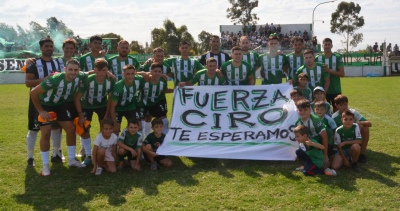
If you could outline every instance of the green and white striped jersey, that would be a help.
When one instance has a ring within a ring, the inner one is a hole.
[[[299,68],[305,64],[303,54],[299,56],[296,56],[293,51],[293,53],[288,54],[286,55],[288,60],[289,66],[288,71],[288,75],[289,79],[293,79],[294,77],[294,75]]]
[[[256,70],[255,67],[256,67],[258,63],[259,55],[258,53],[249,51],[247,54],[243,54],[242,59],[242,61],[244,61],[250,64],[253,72],[257,71]]]
[[[161,77],[157,84],[154,84],[150,82],[145,82],[142,90],[141,91],[141,96],[143,100],[142,101],[144,106],[152,106],[158,103],[160,100],[165,99],[166,99],[165,92],[164,92],[167,88],[167,81],[163,80],[165,79]]]
[[[216,73],[213,78],[209,78],[207,75],[207,69],[203,69],[203,70],[198,71],[195,75],[191,80],[190,82],[194,85],[198,83],[199,86],[210,85],[216,86],[220,85],[224,85],[226,81],[224,77],[218,77]]]
[[[123,67],[126,65],[130,64],[134,66],[138,71],[140,67],[140,64],[137,59],[130,56],[127,56],[126,60],[123,61],[119,60],[118,55],[112,57],[107,60],[108,64],[108,68],[117,79],[117,81],[123,79]]]
[[[145,65],[141,65],[139,69],[141,70],[139,71],[150,72],[151,67],[152,63],[151,61],[150,63],[149,63]],[[169,65],[164,61],[163,64],[163,74],[167,74],[171,73],[171,69]]]
[[[106,60],[106,57],[101,57],[103,56],[96,57],[96,58],[90,55],[90,51],[89,53],[82,55],[79,59],[79,60],[81,71],[86,72],[87,72],[94,69],[94,63],[97,58],[105,58]]]
[[[93,74],[87,77],[83,82],[82,86],[80,86],[78,90],[81,94],[82,92],[81,104],[83,109],[92,109],[106,107],[107,105],[107,95],[113,91],[114,84],[115,84],[113,80],[105,79],[100,85],[96,80],[96,76],[97,75]]]
[[[66,73],[64,72],[49,77],[49,78],[41,82],[40,85],[46,92],[39,96],[41,105],[54,106],[60,105],[66,102],[70,102],[74,100],[74,95],[79,87],[80,87],[87,76],[81,71],[76,78],[69,83],[65,78]]]
[[[143,88],[144,82],[143,78],[140,76],[136,75],[133,83],[130,87],[126,85],[124,80],[121,80],[116,83],[114,87],[113,93],[111,99],[112,100],[117,103],[116,108],[115,106],[115,111],[126,111],[135,110],[138,104],[137,97],[139,90]]]
[[[166,60],[167,64],[171,67],[171,70],[174,75],[174,85],[176,86],[181,82],[186,82],[191,80],[195,73],[196,72],[200,70],[204,69],[204,66],[199,63],[199,61],[192,59],[185,60],[178,58],[171,58]]]
[[[279,55],[279,54],[273,57],[272,57],[268,54],[264,54],[259,56],[259,62],[258,66],[260,66],[262,71],[265,73],[265,77],[263,79],[262,83],[263,85],[274,84],[278,84],[282,83],[282,78],[284,73],[283,71],[283,67],[288,64],[287,63],[287,59],[285,55]]]
[[[359,127],[357,123],[353,123],[352,127],[348,129],[345,129],[343,125],[337,128],[336,131],[334,141],[336,145],[340,144],[341,142],[357,140],[361,140],[362,138]],[[343,146],[342,149],[347,149],[351,147],[352,146],[347,144]]]
[[[324,71],[324,67],[322,63],[316,62],[316,64],[314,68],[312,69],[308,69],[306,65],[304,65],[298,69],[295,75],[294,76],[295,81],[298,81],[298,76],[300,73],[304,73],[307,74],[308,78],[308,86],[311,90],[315,90],[313,89],[318,86],[324,87],[324,85],[325,79],[329,78],[329,76],[330,74]]]
[[[224,76],[226,77],[227,85],[236,85],[234,86],[241,85],[250,85],[249,78],[250,76],[254,76],[254,72],[253,72],[250,64],[246,62],[242,61],[242,64],[237,67],[233,66],[232,61],[233,60],[231,60],[221,65],[221,70]]]
[[[344,66],[341,55],[334,52],[330,58],[325,58],[325,56],[323,54],[316,57],[315,61],[323,63],[327,65],[331,70],[338,71],[339,69],[340,68]],[[325,93],[330,94],[337,94],[341,93],[341,86],[340,77],[330,74],[330,85],[327,92]]]
[[[310,116],[306,121],[302,121],[300,116],[298,119],[295,123],[295,126],[303,125],[307,126],[310,130],[310,132],[309,136],[312,138],[313,138],[322,144],[322,139],[320,135],[319,135],[322,131],[326,130],[326,126],[325,125],[318,116],[314,114],[310,114]]]

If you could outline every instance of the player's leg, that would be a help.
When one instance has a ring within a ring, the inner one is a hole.
[[[359,159],[361,148],[359,144],[352,144],[352,145],[349,150],[349,156],[351,156],[351,161],[352,159],[351,166],[354,169],[352,170],[358,171],[360,170],[357,164],[358,159]]]
[[[148,137],[146,136],[149,135],[151,132],[151,122],[153,118],[152,115],[149,115],[151,114],[146,112],[145,115],[145,120],[143,134],[144,132],[144,137]]]
[[[342,93],[338,93],[336,94],[326,94],[326,99],[329,104],[331,104],[333,109],[332,112],[333,113],[337,111],[337,109],[334,102],[335,97],[339,95],[340,94]]]
[[[62,163],[63,161],[61,148],[62,134],[61,129],[57,121],[53,121],[51,125],[52,125],[51,134],[52,145],[53,149],[51,161],[53,163]]]
[[[104,166],[109,173],[115,173],[116,171],[116,166],[114,157],[112,156],[112,152],[108,150],[105,150],[104,155]]]
[[[27,153],[28,156],[27,159],[28,166],[32,166],[31,167],[35,166],[34,157],[34,150],[38,132],[40,129],[39,123],[37,119],[38,119],[38,113],[31,100],[30,98],[28,108],[28,132],[26,137]]]
[[[106,149],[102,148],[99,147],[97,151],[96,158],[97,167],[104,168],[105,166],[105,157]]]
[[[169,168],[173,166],[171,165],[173,165],[171,160],[165,156],[163,155],[159,155],[155,158],[159,164],[164,167]]]
[[[124,116],[124,112],[120,111],[116,111],[116,124],[114,126],[114,135],[115,133],[118,137],[120,130],[120,128],[123,116]]]
[[[166,99],[162,99],[164,100],[160,100],[160,102],[156,104],[156,105],[152,107],[150,113],[151,111],[152,116],[154,116],[154,117],[162,120],[163,124],[163,128],[162,132],[163,134],[167,134],[169,130],[169,122],[167,117],[167,104]]]
[[[362,141],[361,145],[360,154],[358,161],[358,162],[362,163],[366,163],[367,161],[365,154],[366,156],[366,151],[369,140],[370,133],[369,132],[369,127],[360,127],[361,137],[362,135]]]
[[[50,174],[49,158],[50,152],[49,153],[50,145],[50,140],[51,128],[51,124],[48,122],[44,124],[41,124],[40,128],[41,132],[40,146],[42,162],[43,166],[42,175],[45,176],[49,176]]]
[[[125,157],[127,154],[127,150],[123,149],[125,148],[120,147],[119,146],[117,150],[118,160],[119,160],[118,163],[118,169],[122,169],[124,167],[125,163]]]

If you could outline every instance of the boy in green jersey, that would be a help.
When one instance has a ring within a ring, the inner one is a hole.
[[[326,106],[324,101],[317,101],[314,106],[313,110],[315,114],[319,117],[326,127],[326,130],[328,138],[328,156],[331,160],[333,155],[336,153],[335,150],[336,146],[335,148],[333,140],[334,138],[334,133],[337,127],[336,123],[334,121],[331,117],[326,114]]]
[[[140,162],[142,143],[143,138],[141,133],[138,131],[140,122],[136,119],[130,119],[127,126],[121,133],[118,139],[118,151],[119,163],[118,167],[119,169],[123,168],[125,162],[123,157],[127,156],[131,167],[134,170],[140,171],[141,169]]]
[[[341,126],[342,124],[341,118],[344,111],[348,110],[354,114],[355,120],[355,121],[358,125],[360,129],[362,138],[361,146],[361,150],[358,162],[362,163],[366,163],[367,161],[365,154],[366,154],[366,150],[369,140],[369,129],[372,125],[370,121],[369,121],[358,112],[355,109],[349,108],[348,103],[348,99],[346,96],[342,95],[338,95],[335,99],[335,104],[338,110],[333,114],[332,113],[332,117],[338,126]]]
[[[323,166],[324,162],[324,156],[322,150],[324,150],[324,146],[319,143],[314,139],[309,136],[310,131],[308,127],[303,125],[298,125],[294,130],[295,138],[299,143],[299,147],[296,151],[297,158],[303,163],[303,167],[302,171],[305,176],[312,176],[316,174],[322,174],[324,173],[329,176],[336,176],[336,171],[328,168],[324,170]]]
[[[293,89],[290,93],[290,97],[291,99],[294,103],[296,106],[296,103],[300,100],[304,99],[303,94],[300,90],[295,88],[296,89]]]
[[[118,55],[116,55],[108,59],[107,60],[108,64],[108,68],[116,78],[116,81],[123,79],[123,74],[122,74],[124,66],[129,64],[133,65],[137,69],[139,69],[140,65],[140,64],[137,59],[132,57],[128,55],[129,53],[129,42],[125,40],[122,40],[118,42],[117,51],[118,51]]]
[[[168,168],[172,166],[172,161],[166,157],[167,156],[157,154],[156,151],[161,144],[163,143],[165,136],[166,135],[162,133],[163,127],[163,122],[159,119],[154,119],[151,124],[152,126],[153,132],[148,135],[147,136],[143,143],[142,148],[144,155],[144,157],[146,161],[151,163],[151,170],[157,170],[157,164]]]
[[[277,34],[271,34],[268,39],[268,46],[269,50],[267,54],[260,55],[257,66],[261,66],[261,70],[260,74],[263,79],[262,83],[263,85],[274,84],[281,84],[283,75],[287,75],[288,67],[288,62],[286,56],[278,53],[279,42]]]
[[[98,36],[100,35],[95,35],[91,37],[90,38],[89,42],[90,40],[89,46],[91,50],[92,51],[88,53],[81,56],[79,59],[81,71],[86,72],[87,72],[94,69],[94,63],[97,58],[101,58],[105,57],[102,53],[102,37]]]
[[[336,130],[335,137],[335,143],[338,145],[339,153],[334,156],[332,163],[332,168],[336,169],[340,168],[343,164],[347,167],[352,167],[355,171],[359,171],[357,163],[360,154],[361,148],[360,146],[361,142],[361,136],[360,129],[357,123],[355,123],[355,116],[351,111],[347,110],[341,114],[341,118],[343,125],[339,126]]]
[[[169,129],[168,125],[169,123],[167,117],[167,104],[166,97],[165,93],[172,93],[174,89],[167,89],[168,82],[162,78],[162,71],[163,65],[160,63],[154,63],[151,65],[151,69],[149,81],[145,82],[142,89],[140,90],[140,94],[142,98],[142,102],[144,106],[144,118],[145,116],[144,131],[145,135],[149,135],[151,128],[151,122],[153,118],[157,118],[162,120],[164,124],[163,133],[166,135]]]
[[[305,73],[307,74],[309,78],[308,86],[312,91],[315,87],[319,86],[324,87],[324,90],[327,90],[329,86],[330,82],[329,75],[330,74],[325,71],[325,67],[322,63],[316,62],[314,60],[314,52],[311,50],[306,50],[303,55],[304,57],[305,65],[304,65],[297,70],[295,75],[294,76],[294,80],[298,82],[298,75],[301,73]]]
[[[297,102],[296,105],[298,112],[299,116],[300,116],[297,120],[294,125],[296,126],[300,125],[304,125],[308,127],[310,131],[310,137],[316,140],[324,146],[324,167],[328,167],[329,165],[328,150],[328,138],[325,125],[323,123],[317,115],[311,113],[310,101],[304,99]]]
[[[298,76],[298,86],[295,86],[294,88],[299,90],[303,93],[303,97],[311,102],[312,100],[312,92],[310,88],[308,88],[308,77],[306,73],[300,73]]]
[[[315,101],[311,102],[311,107],[314,112],[314,107],[315,103],[319,101],[323,101],[325,105],[326,109],[326,113],[328,116],[332,116],[332,112],[331,105],[330,106],[329,102],[326,102],[325,97],[325,90],[320,86],[316,86],[318,87],[314,88],[313,93],[314,100]]]
[[[240,47],[236,46],[232,48],[232,60],[229,61],[224,63],[221,67],[221,71],[225,78],[226,78],[227,84],[228,85],[240,86],[241,85],[254,85],[255,83],[254,72],[249,63],[242,61],[242,51]]]
[[[216,72],[217,68],[217,61],[215,58],[211,57],[206,60],[206,69],[202,70],[201,70],[195,74],[195,75],[190,81],[186,82],[180,82],[179,85],[180,87],[187,86],[191,86],[197,84],[200,86],[209,85],[213,86],[224,85],[226,80],[222,75],[220,78]]]
[[[120,130],[120,123],[122,122],[122,118],[125,117],[127,120],[135,118],[136,119],[140,119],[136,108],[138,104],[137,99],[138,92],[142,89],[144,84],[144,80],[142,76],[136,74],[136,68],[132,65],[126,65],[123,69],[123,73],[124,79],[119,81],[115,84],[113,93],[112,94],[110,104],[109,106],[111,119],[115,122],[114,134],[118,134]]]
[[[75,159],[76,145],[76,141],[75,128],[72,121],[76,116],[76,110],[73,101],[73,97],[78,87],[83,81],[86,76],[85,74],[80,72],[79,63],[78,61],[73,59],[67,62],[67,66],[65,68],[65,72],[54,75],[41,82],[39,86],[35,87],[31,92],[32,101],[41,117],[47,121],[40,123],[41,136],[40,145],[43,167],[42,176],[50,176],[49,156],[51,123],[49,121],[53,117],[47,112],[55,112],[57,116],[57,121],[65,131],[67,136],[66,138],[68,147],[68,165],[71,166],[81,167],[81,163]]]
[[[315,59],[315,61],[322,63],[326,66],[325,70],[323,70],[330,74],[330,84],[328,88],[324,87],[326,91],[326,98],[328,102],[332,105],[333,105],[333,109],[334,113],[337,110],[334,104],[334,99],[337,95],[341,94],[341,83],[340,78],[345,76],[344,67],[344,66],[341,55],[336,53],[333,53],[332,50],[333,45],[332,44],[332,40],[329,38],[325,38],[323,41],[323,47],[324,51],[322,55],[318,55]]]
[[[107,78],[107,74],[108,70],[107,66],[108,64],[106,60],[101,58],[95,60],[94,66],[94,70],[95,74],[89,75],[84,81],[81,87],[79,87],[78,91],[75,95],[74,102],[79,116],[79,120],[78,124],[83,127],[85,120],[92,121],[93,113],[97,113],[99,124],[103,118],[108,118],[109,112],[107,105],[112,93],[114,85],[114,81]],[[90,127],[81,135],[81,142],[84,149],[86,157],[82,164],[84,167],[92,163],[91,154],[91,146]]]

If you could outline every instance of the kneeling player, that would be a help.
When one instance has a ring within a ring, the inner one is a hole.
[[[139,131],[139,120],[135,119],[129,119],[128,122],[127,128],[124,129],[118,139],[118,144],[119,150],[118,148],[119,163],[118,168],[120,168],[121,169],[124,165],[124,157],[127,156],[130,163],[131,168],[135,170],[140,171],[141,170],[140,163],[142,140],[143,139],[142,135]]]

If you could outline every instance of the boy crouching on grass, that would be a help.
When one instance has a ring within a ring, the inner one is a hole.
[[[116,173],[116,145],[118,137],[113,133],[114,125],[114,121],[111,119],[103,119],[101,122],[101,133],[97,135],[94,141],[94,145],[92,154],[93,162],[94,167],[92,171],[95,175],[100,175],[104,167],[110,173]]]
[[[118,151],[119,161],[118,168],[121,169],[125,166],[125,161],[124,159],[127,155],[131,168],[134,170],[140,171],[141,169],[140,162],[142,142],[143,138],[142,133],[138,132],[140,127],[139,124],[140,124],[139,120],[135,119],[130,119],[126,128],[122,132],[118,139]]]
[[[350,111],[348,110],[342,113],[342,121],[343,125],[342,125],[336,129],[335,138],[335,142],[338,146],[339,153],[334,156],[331,166],[332,168],[336,169],[340,168],[343,164],[347,167],[351,167],[353,170],[358,171],[360,170],[357,164],[359,157],[361,149],[360,145],[361,143],[361,135],[359,127],[357,123],[354,123],[355,115]]]
[[[314,139],[310,138],[309,134],[310,132],[308,127],[303,125],[298,125],[294,130],[295,137],[299,144],[299,149],[296,150],[296,154],[298,158],[304,165],[303,174],[307,176],[312,176],[316,174],[324,174],[330,176],[335,176],[337,175],[335,170],[327,168],[323,171],[324,159],[323,151],[325,147]]]
[[[153,132],[148,135],[143,143],[142,149],[144,154],[144,157],[147,162],[151,163],[151,170],[157,170],[157,165],[160,165],[164,167],[171,167],[172,165],[172,161],[165,156],[163,155],[159,155],[155,152],[162,143],[163,143],[165,136],[166,135],[162,133],[163,127],[163,121],[159,119],[155,119],[151,122],[152,126]]]

